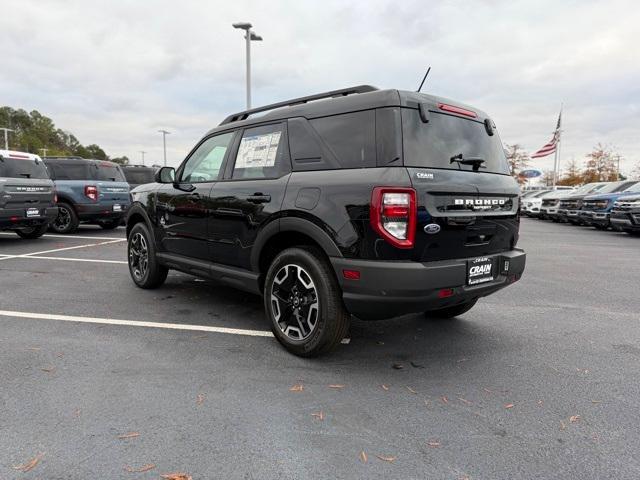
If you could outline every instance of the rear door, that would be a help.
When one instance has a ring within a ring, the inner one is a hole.
[[[45,216],[45,208],[52,206],[53,202],[53,182],[49,179],[49,174],[42,160],[32,155],[16,153],[8,153],[0,156],[0,216],[37,219]]]
[[[210,254],[213,262],[250,269],[250,252],[260,229],[270,217],[280,211],[291,169],[285,123],[274,123],[245,129],[241,133],[239,143],[228,162],[224,179],[214,185],[211,195],[211,216],[209,222]]]
[[[418,215],[414,259],[420,261],[475,257],[507,251],[513,248],[517,240],[519,222],[518,211],[519,188],[510,174],[502,144],[492,121],[471,110],[439,103],[428,105],[427,123],[418,109],[402,108],[403,148],[404,162],[417,193]]]
[[[212,206],[210,198],[211,191],[222,172],[221,168],[227,155],[235,133],[231,132],[208,137],[199,144],[176,172],[176,184],[163,184],[158,188],[156,210],[158,230],[158,239],[164,251],[202,260],[209,260],[208,237],[208,221],[212,213]]]

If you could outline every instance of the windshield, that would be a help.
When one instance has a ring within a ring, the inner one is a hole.
[[[125,168],[124,171],[125,176],[128,183],[137,185],[141,184],[152,183],[155,181],[154,173],[153,169],[135,169]]]
[[[504,150],[496,131],[492,136],[488,135],[483,122],[431,111],[428,123],[422,123],[418,110],[403,108],[402,115],[404,154],[404,166],[437,168],[473,171],[473,165],[465,165],[458,162],[451,162],[452,157],[462,154],[462,159],[478,158],[484,160],[479,171],[492,173],[509,174],[509,170]]]
[[[126,180],[120,169],[117,165],[105,162],[98,163],[97,174],[97,180],[105,181],[120,182],[125,182]]]
[[[11,178],[44,179],[49,179],[49,174],[44,164],[41,160],[29,159],[17,159],[0,156],[0,177]]]
[[[599,194],[612,193],[619,191],[623,188],[625,184],[617,182],[611,182],[613,183],[608,183],[606,184],[601,188],[597,190],[598,195]]]
[[[640,182],[637,183],[630,187],[623,191],[626,192],[640,192]]]

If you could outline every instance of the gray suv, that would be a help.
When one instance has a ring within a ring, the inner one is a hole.
[[[56,204],[54,185],[42,160],[37,155],[7,150],[0,150],[0,230],[9,230],[26,239],[34,239],[43,235],[52,221],[57,217],[58,211]]]

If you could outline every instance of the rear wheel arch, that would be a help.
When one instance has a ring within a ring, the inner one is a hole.
[[[126,222],[126,234],[128,238],[131,229],[138,223],[144,223],[149,230],[152,236],[153,234],[153,229],[150,222],[148,217],[144,209],[139,206],[134,204],[130,209]]]
[[[307,246],[316,248],[327,257],[339,257],[343,256],[335,243],[325,231],[309,220],[296,217],[286,217],[275,221],[265,227],[256,241],[251,257],[251,269],[260,273],[260,288],[262,289],[265,276],[271,263],[279,253],[288,248],[300,246]]]

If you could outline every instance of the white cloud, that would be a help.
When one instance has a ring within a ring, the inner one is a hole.
[[[504,142],[519,143],[532,152],[549,140],[560,105],[564,101],[563,159],[580,159],[598,142],[613,144],[627,160],[622,165],[626,171],[640,158],[640,50],[636,39],[640,13],[633,1],[567,2],[479,1],[380,1],[214,2],[210,1],[96,2],[23,0],[12,4],[0,18],[0,103],[17,108],[36,109],[53,118],[59,127],[74,132],[83,143],[98,143],[112,156],[125,154],[136,160],[139,150],[148,150],[147,159],[161,159],[161,138],[156,129],[165,127],[173,132],[168,138],[170,162],[178,163],[202,134],[228,114],[244,107],[244,47],[241,32],[231,28],[232,21],[251,21],[265,41],[253,43],[254,105],[364,82],[391,88],[415,89],[428,65],[434,67],[424,90],[477,106],[494,116]],[[552,160],[547,158],[536,165],[547,168]]]

